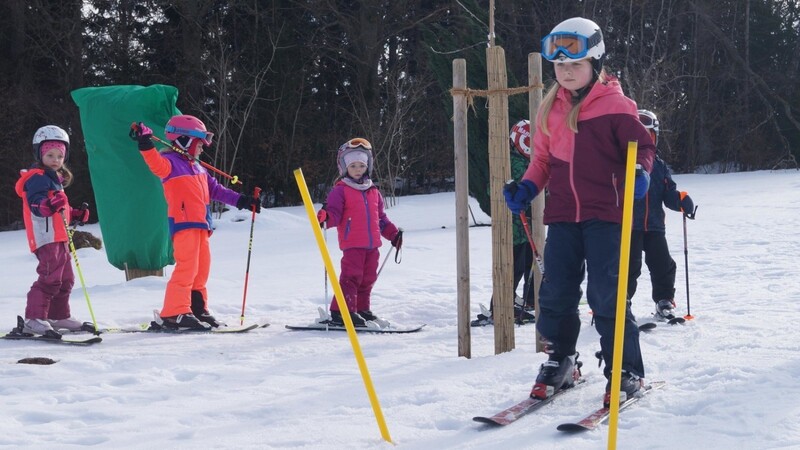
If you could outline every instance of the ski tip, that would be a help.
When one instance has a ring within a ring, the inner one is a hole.
[[[557,430],[568,433],[578,433],[590,430],[590,429],[580,424],[572,423],[565,423],[557,426]]]
[[[643,323],[637,327],[641,331],[648,331],[652,330],[657,327],[657,324],[653,322],[646,322],[648,323]]]
[[[475,416],[472,420],[476,422],[480,423],[494,427],[498,427],[504,425],[504,424],[499,423],[491,418],[487,417],[479,416]]]

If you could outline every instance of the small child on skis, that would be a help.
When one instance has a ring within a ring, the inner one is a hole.
[[[665,162],[656,153],[649,188],[645,198],[634,202],[633,229],[632,233],[627,298],[632,300],[637,288],[637,280],[641,273],[643,250],[645,255],[645,261],[650,273],[652,288],[652,298],[655,303],[655,318],[660,321],[674,320],[676,263],[670,254],[665,235],[665,213],[663,207],[693,215],[694,202],[686,192],[679,192],[668,168]],[[639,110],[639,119],[649,132],[657,147],[659,132],[659,120],[653,112],[646,110]]]
[[[368,322],[387,323],[374,315],[370,309],[370,295],[377,276],[381,236],[391,241],[392,245],[399,251],[402,245],[402,232],[389,219],[384,211],[384,202],[381,194],[370,178],[374,164],[371,144],[364,138],[353,138],[339,147],[337,159],[338,168],[341,178],[335,185],[327,197],[326,204],[319,210],[317,217],[320,223],[328,228],[337,227],[339,246],[343,253],[341,264],[340,283],[353,324],[358,327],[366,327]],[[343,317],[335,298],[330,304],[331,322],[335,325],[344,325]]]
[[[173,243],[173,252],[176,265],[166,289],[163,307],[160,314],[164,326],[171,329],[184,328],[206,330],[222,325],[209,312],[206,284],[210,269],[209,239],[212,229],[210,202],[214,200],[242,209],[249,208],[260,214],[261,206],[259,198],[238,193],[219,184],[198,161],[204,146],[211,146],[213,133],[208,132],[204,123],[196,117],[189,115],[172,116],[166,126],[166,136],[173,146],[159,153],[151,141],[153,131],[141,122],[132,131],[142,156],[152,172],[161,179],[168,208],[168,221]]]
[[[534,323],[535,318],[534,314],[535,296],[533,285],[534,281],[530,270],[534,261],[533,251],[523,226],[520,215],[512,214],[513,262],[514,316],[516,324]],[[522,119],[511,128],[509,136],[510,146],[510,158],[511,176],[517,182],[521,180],[529,164],[531,155],[530,138],[530,120]],[[471,326],[483,326],[493,324],[493,300],[488,311],[480,304],[482,312],[478,314],[476,320],[471,321]],[[518,296],[516,292],[518,285],[523,279],[523,297]],[[530,218],[531,207],[525,209],[526,216]]]
[[[67,132],[54,124],[38,128],[33,137],[33,153],[35,161],[31,169],[23,171],[15,186],[16,192],[23,200],[23,213],[29,246],[39,261],[37,268],[38,278],[33,284],[28,294],[23,332],[46,336],[52,338],[61,338],[58,329],[81,330],[83,323],[71,316],[69,299],[74,283],[74,276],[70,259],[68,223],[73,221],[86,222],[89,217],[89,209],[71,209],[64,190],[73,180],[72,174],[65,164],[69,150],[70,141]]]

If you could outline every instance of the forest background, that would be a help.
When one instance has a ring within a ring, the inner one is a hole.
[[[9,0],[0,2],[0,62],[0,230],[20,226],[21,204],[13,189],[19,170],[30,166],[32,132],[47,123],[62,126],[73,136],[69,164],[77,180],[68,192],[72,203],[95,205],[78,111],[69,94],[76,89],[90,86],[171,84],[179,89],[178,109],[201,118],[216,135],[206,161],[244,180],[244,193],[256,186],[266,189],[272,207],[300,203],[291,170],[302,167],[316,201],[321,201],[337,175],[334,155],[340,143],[359,135],[372,141],[376,158],[375,177],[388,197],[453,189],[451,60],[467,59],[469,88],[486,89],[489,0],[432,1],[428,0],[179,0],[170,2],[147,0]],[[495,2],[496,44],[505,48],[510,88],[527,84],[527,54],[540,51],[540,41],[558,22],[573,16],[584,16],[600,24],[605,38],[608,71],[619,77],[625,92],[643,108],[657,112],[661,121],[660,153],[677,173],[710,171],[721,172],[796,167],[800,143],[800,5],[797,0],[508,0]],[[476,98],[469,122],[470,192],[488,213],[487,114],[485,99]],[[527,117],[527,95],[510,97],[510,124]],[[544,62],[545,84],[553,83],[552,67]],[[137,151],[134,144],[118,151]]]

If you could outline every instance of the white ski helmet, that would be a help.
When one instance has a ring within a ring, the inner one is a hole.
[[[35,132],[32,140],[34,159],[37,161],[41,161],[41,154],[40,152],[41,144],[46,141],[59,141],[65,144],[66,148],[66,152],[64,158],[65,162],[68,158],[69,154],[69,147],[70,143],[69,136],[66,131],[59,127],[54,125],[48,125],[40,128]]]
[[[516,123],[511,129],[509,139],[514,148],[523,156],[529,159],[531,155],[530,138],[530,125],[529,120],[523,119]]]
[[[591,20],[579,17],[575,17],[566,20],[555,26],[549,34],[542,39],[542,56],[552,62],[570,60],[580,60],[590,58],[602,62],[605,55],[605,47],[602,33],[599,26]]]
[[[660,130],[660,124],[656,114],[648,110],[640,109],[642,110],[638,110],[639,119],[646,129],[651,130],[655,135],[655,139],[654,143],[656,143],[659,136]]]

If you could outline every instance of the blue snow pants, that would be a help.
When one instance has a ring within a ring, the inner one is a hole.
[[[620,224],[595,219],[577,223],[553,223],[548,225],[547,242],[544,256],[545,276],[540,288],[540,314],[536,322],[538,331],[548,342],[549,351],[557,356],[574,354],[580,329],[580,322],[578,306],[582,295],[581,283],[588,272],[587,289],[588,303],[593,312],[595,326],[600,336],[600,343],[605,365],[605,375],[610,376],[613,355],[621,228]],[[644,370],[639,343],[639,330],[628,305],[627,309],[623,349],[623,369],[644,378]]]

